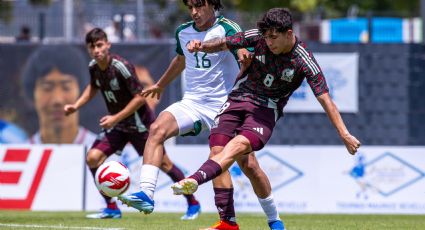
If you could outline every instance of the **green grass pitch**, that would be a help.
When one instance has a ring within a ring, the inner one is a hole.
[[[154,213],[150,215],[146,215],[134,212],[124,213],[123,218],[114,220],[91,220],[85,218],[86,213],[82,212],[40,212],[18,211],[6,211],[4,210],[0,212],[0,229],[11,229],[15,230],[24,229],[65,229],[108,230],[141,229],[166,230],[171,229],[186,230],[195,230],[207,227],[213,224],[218,219],[218,215],[214,213],[202,213],[198,219],[191,221],[179,221],[180,213]],[[425,230],[425,216],[417,215],[354,215],[298,214],[281,214],[281,218],[283,219],[288,230],[393,230]],[[237,218],[241,230],[260,230],[268,228],[264,214],[238,213]]]

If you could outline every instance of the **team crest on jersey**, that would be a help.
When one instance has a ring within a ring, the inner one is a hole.
[[[294,69],[288,68],[286,70],[285,68],[282,72],[281,80],[284,80],[288,82],[292,82],[292,80],[294,76]]]
[[[117,78],[114,78],[114,79],[110,81],[110,86],[112,90],[118,90],[120,89],[119,84]]]
[[[96,81],[96,86],[100,87],[101,85],[98,79]]]

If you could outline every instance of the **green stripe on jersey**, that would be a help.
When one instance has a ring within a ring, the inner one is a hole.
[[[235,22],[226,18],[222,17],[218,23],[220,25],[225,29],[225,36],[231,36],[237,33],[242,31],[239,25]],[[230,51],[233,55],[236,61],[238,61],[237,50],[238,49],[234,49]]]
[[[181,31],[190,26],[195,22],[191,21],[180,25],[177,29],[175,34],[175,38],[177,42],[176,51],[178,54],[183,55],[184,55],[183,50],[182,50],[179,38],[179,36],[178,36]]]
[[[223,25],[226,31],[226,36],[229,36],[234,34],[235,33],[240,32],[242,31],[239,25],[235,22],[229,19],[222,17],[219,23],[219,24]],[[228,31],[236,31],[232,34],[227,34]]]

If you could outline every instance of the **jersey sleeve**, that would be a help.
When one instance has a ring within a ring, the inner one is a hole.
[[[143,90],[143,87],[140,81],[139,81],[135,72],[135,69],[133,65],[129,63],[125,63],[124,66],[126,68],[118,68],[121,75],[124,79],[125,84],[128,89],[131,93],[133,95],[135,95],[139,93]]]
[[[94,71],[95,71],[93,67],[94,66],[90,66],[89,69],[90,79],[90,83],[91,87],[93,87],[95,89],[99,89],[99,87],[96,83],[96,81]]]
[[[242,32],[242,31],[239,25],[235,22],[226,18],[221,18],[220,23],[221,27],[222,25],[225,31],[225,37],[227,37],[235,35],[237,33]],[[237,56],[237,50],[239,49],[230,49],[230,50],[236,58]]]
[[[253,30],[248,30],[244,32],[238,32],[232,36],[226,37],[226,44],[227,46],[230,50],[244,48],[255,47],[255,46],[262,37],[258,29],[251,29]]]
[[[176,53],[180,55],[184,55],[183,52],[183,50],[182,50],[180,41],[179,36],[179,31],[177,31],[175,35],[176,43]]]
[[[301,63],[300,70],[302,75],[303,73],[307,81],[315,96],[317,97],[325,93],[329,93],[329,89],[327,85],[326,80],[322,71],[320,67],[314,57],[312,53],[313,52],[308,51],[303,47],[299,45],[296,49],[301,59]]]
[[[179,35],[182,30],[192,25],[194,23],[190,22],[186,22],[188,23],[185,23],[179,26],[176,31],[175,35],[176,43],[176,50],[177,54],[182,55],[184,55],[182,47],[181,47],[182,45],[180,41]]]

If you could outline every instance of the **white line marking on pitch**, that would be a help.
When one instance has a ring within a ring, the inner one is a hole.
[[[126,228],[109,228],[91,227],[69,227],[61,225],[52,226],[44,225],[33,225],[15,224],[4,224],[0,223],[0,226],[7,227],[15,227],[34,228],[41,228],[60,229],[78,229],[97,230],[122,230]]]

